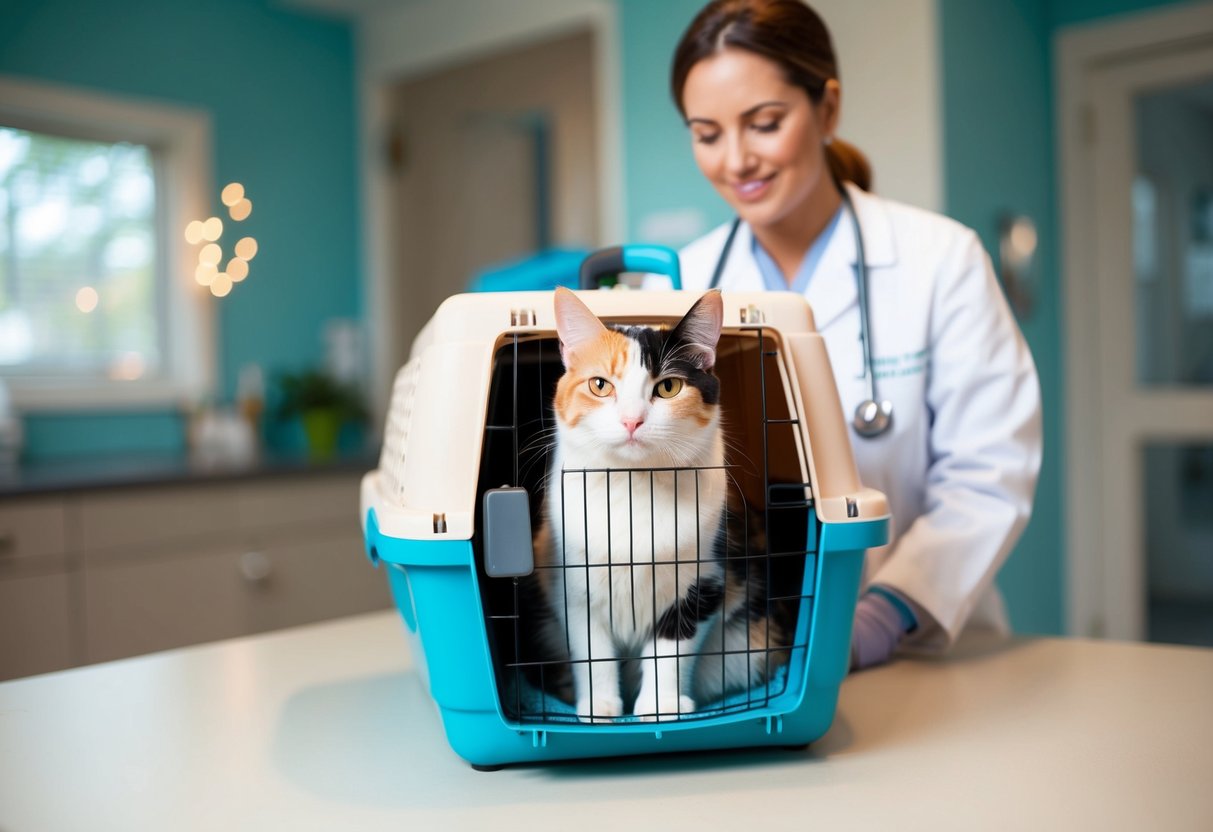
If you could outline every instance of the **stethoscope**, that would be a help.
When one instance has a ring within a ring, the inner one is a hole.
[[[891,427],[893,415],[891,401],[878,398],[870,340],[870,325],[867,296],[868,276],[861,228],[849,193],[844,186],[841,190],[841,197],[852,218],[857,258],[856,282],[860,315],[860,338],[863,352],[865,372],[868,383],[868,398],[859,404],[855,411],[852,426],[856,433],[863,438],[874,438],[886,432]],[[742,219],[736,218],[733,222],[715,267],[708,289],[718,289],[722,274]]]

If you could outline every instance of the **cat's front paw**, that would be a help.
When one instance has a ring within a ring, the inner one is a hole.
[[[672,692],[659,697],[650,691],[642,691],[638,697],[633,710],[636,717],[643,721],[663,721],[674,720],[695,712],[696,704],[691,697],[684,695],[675,696]]]
[[[618,695],[602,695],[590,696],[578,697],[577,708],[577,715],[579,720],[586,723],[609,722],[623,714],[623,701]]]

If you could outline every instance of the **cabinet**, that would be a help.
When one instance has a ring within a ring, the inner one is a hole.
[[[14,577],[0,581],[0,680],[48,672],[71,666],[75,663],[71,633],[71,578],[67,573]]]
[[[312,473],[294,478],[260,479],[84,491],[60,495],[7,499],[0,507],[0,680],[386,608],[392,605],[384,576],[364,561],[358,518],[358,472]]]

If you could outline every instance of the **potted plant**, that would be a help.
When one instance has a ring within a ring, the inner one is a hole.
[[[336,455],[340,430],[346,423],[362,423],[368,415],[359,392],[351,386],[341,383],[325,372],[313,368],[296,373],[284,373],[278,378],[281,396],[278,410],[281,417],[287,419],[298,417],[301,421],[307,441],[309,459],[316,461],[330,460]]]

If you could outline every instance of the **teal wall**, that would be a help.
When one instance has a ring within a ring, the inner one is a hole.
[[[1060,328],[1062,294],[1058,280],[1049,16],[1044,0],[1010,0],[976,3],[965,0],[941,0],[941,40],[943,55],[945,212],[978,231],[989,253],[997,253],[997,222],[1002,211],[1024,214],[1036,221],[1039,241],[1034,310],[1019,321],[1037,363],[1043,397],[1045,450],[1032,521],[999,577],[1016,631],[1059,634],[1064,629],[1064,485],[1062,478],[1064,427],[1063,337]]]
[[[1049,22],[1054,30],[1063,26],[1086,23],[1109,17],[1169,6],[1182,5],[1193,0],[1051,0],[1047,3]]]
[[[641,224],[647,215],[693,208],[702,212],[710,227],[729,219],[728,207],[696,169],[692,156],[688,131],[674,105],[669,90],[669,74],[673,49],[687,25],[703,5],[703,0],[618,0],[621,52],[624,143],[624,179],[628,240],[639,240]]]
[[[946,213],[979,231],[988,250],[996,253],[997,219],[1004,210],[1028,215],[1036,221],[1040,238],[1035,309],[1020,322],[1037,362],[1044,401],[1045,455],[1032,522],[998,580],[1007,597],[1014,628],[1022,632],[1061,633],[1065,625],[1065,517],[1063,465],[1065,454],[1064,306],[1060,274],[1059,202],[1054,135],[1053,40],[1060,28],[1177,3],[1164,0],[1004,0],[975,3],[970,0],[940,0]]]
[[[217,190],[230,181],[243,182],[255,206],[251,218],[241,225],[260,242],[249,279],[217,303],[218,397],[231,399],[240,367],[255,361],[268,373],[302,367],[323,358],[322,323],[332,317],[357,318],[361,311],[355,55],[350,25],[286,11],[270,0],[110,0],[102,4],[72,0],[5,0],[0,28],[0,74],[199,108],[211,113],[213,131],[214,213],[222,215]],[[27,456],[35,458],[110,451],[181,451],[184,447],[184,420],[171,409],[137,413],[27,414]]]

